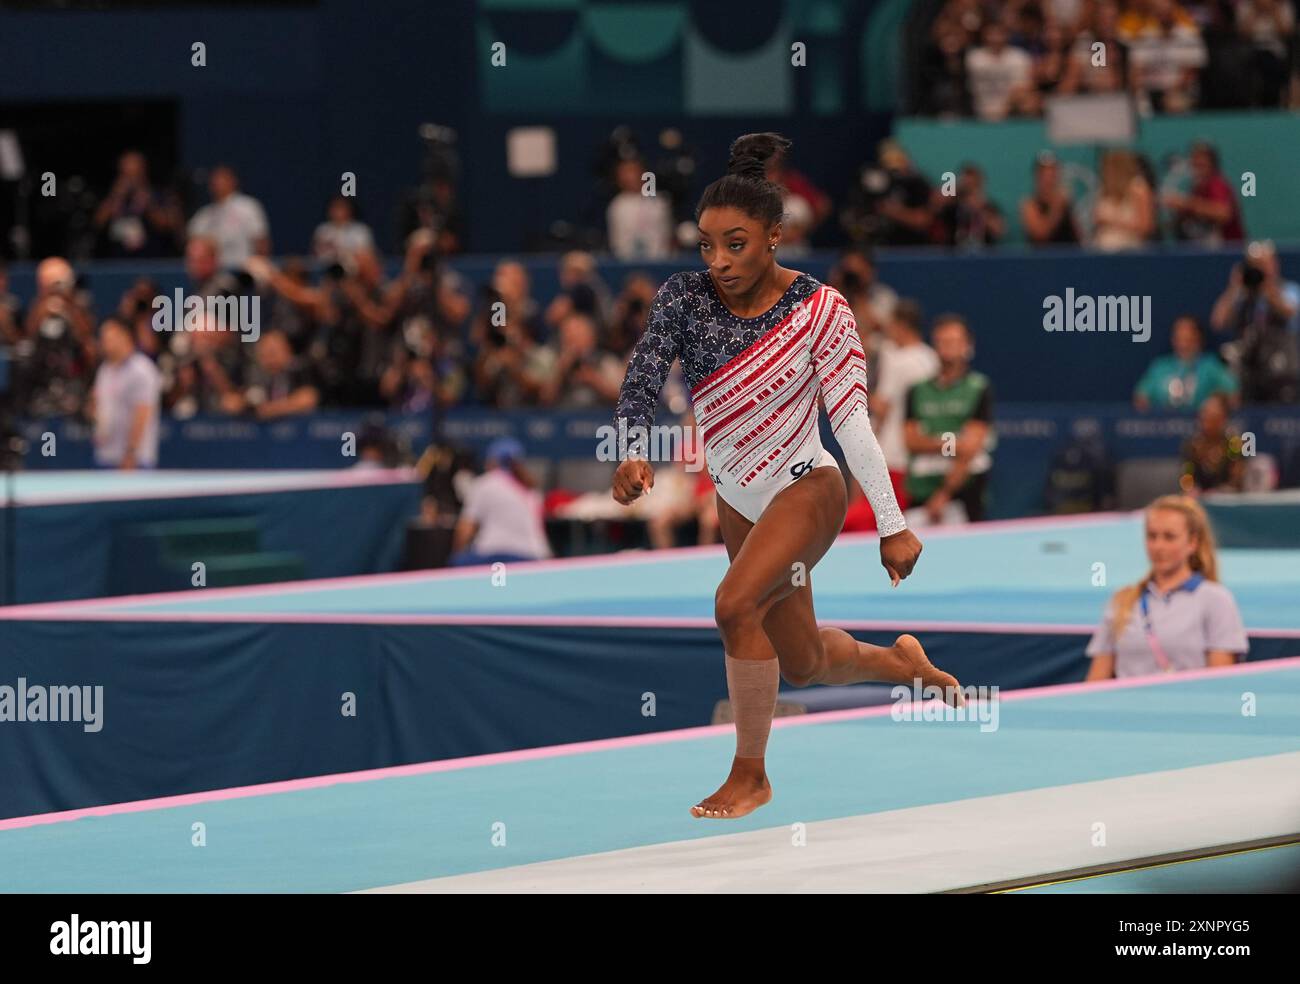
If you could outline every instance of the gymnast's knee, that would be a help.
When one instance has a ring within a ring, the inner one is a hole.
[[[751,625],[762,625],[759,613],[759,601],[748,592],[730,585],[724,580],[715,592],[715,620],[725,639],[729,633],[739,631]]]

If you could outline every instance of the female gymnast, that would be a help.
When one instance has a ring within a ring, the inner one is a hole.
[[[860,643],[840,629],[817,627],[809,574],[840,533],[846,510],[846,486],[834,456],[820,445],[819,398],[824,400],[837,440],[877,516],[882,564],[895,587],[912,572],[923,547],[904,524],[881,451],[868,421],[865,359],[853,316],[843,295],[808,275],[778,266],[774,255],[781,238],[782,190],[766,178],[767,163],[791,144],[774,132],[742,136],[733,143],[727,174],[707,187],[695,211],[706,270],[675,273],[658,290],[628,367],[616,411],[615,426],[650,429],[659,392],[675,358],[681,360],[718,499],[719,524],[731,563],[715,595],[715,616],[724,644],[727,683],[736,725],[737,744],[730,775],[720,788],[690,810],[695,817],[739,818],[772,799],[764,758],[781,677],[794,686],[883,681],[941,687],[950,703],[963,703],[956,679],[932,666],[916,638],[902,634],[889,649]],[[627,505],[654,486],[653,470],[640,447],[633,446],[618,467],[611,490],[616,501]]]

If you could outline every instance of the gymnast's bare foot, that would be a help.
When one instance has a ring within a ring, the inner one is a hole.
[[[941,690],[945,702],[953,706],[963,706],[965,702],[959,683],[955,677],[935,667],[929,660],[919,641],[911,634],[902,634],[896,640],[894,646],[890,648],[883,668],[889,675],[884,678],[887,682],[912,684],[916,679],[920,679],[922,688],[934,686]]]
[[[692,817],[701,818],[734,819],[747,815],[771,800],[772,790],[765,773],[762,759],[743,759],[735,757],[729,777],[716,792],[691,808]]]

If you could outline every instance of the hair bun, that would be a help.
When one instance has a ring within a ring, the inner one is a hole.
[[[792,145],[791,141],[774,132],[744,134],[731,144],[727,170],[727,174],[757,180],[765,180],[767,167],[771,160],[786,153]]]

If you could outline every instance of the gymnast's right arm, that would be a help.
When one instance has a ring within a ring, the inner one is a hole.
[[[647,448],[634,438],[641,436],[632,428],[644,428],[643,434],[647,437],[653,424],[658,397],[678,352],[679,340],[672,313],[670,279],[657,292],[647,315],[646,329],[634,347],[620,392],[614,423],[623,458],[614,476],[612,497],[621,504],[628,505],[654,485],[653,470],[646,458]],[[624,434],[629,436],[628,446],[625,450],[621,444]]]

